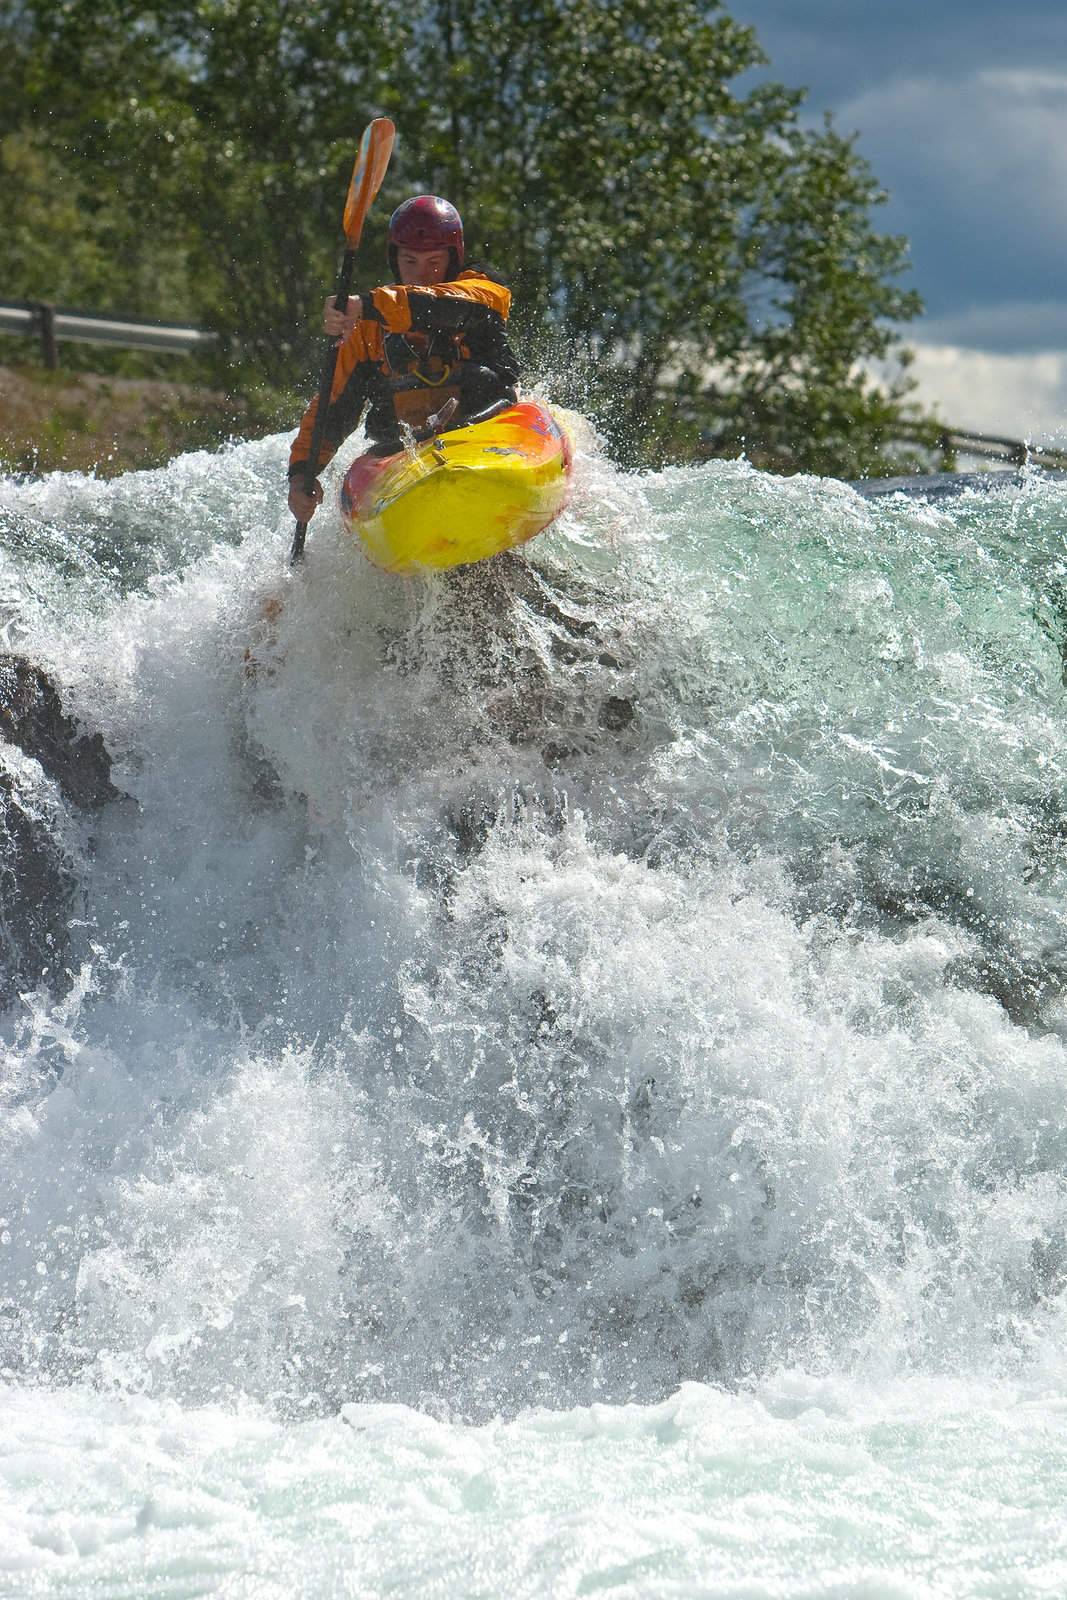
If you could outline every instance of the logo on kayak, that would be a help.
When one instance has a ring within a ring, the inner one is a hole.
[[[505,456],[521,455],[522,451],[512,447],[496,446],[483,447],[483,453]]]
[[[524,418],[524,424],[543,438],[549,439],[562,437],[561,430],[548,412],[539,414],[534,414]]]

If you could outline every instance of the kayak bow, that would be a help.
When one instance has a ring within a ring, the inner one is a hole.
[[[368,453],[355,459],[340,490],[342,517],[372,562],[389,572],[408,573],[423,568],[448,568],[482,560],[529,540],[549,525],[565,507],[569,495],[572,457],[571,441],[560,422],[543,404],[523,400],[484,420],[440,433],[411,448],[385,457]]]

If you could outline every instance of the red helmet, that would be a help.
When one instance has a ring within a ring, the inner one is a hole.
[[[388,238],[390,247],[401,247],[418,251],[428,251],[445,248],[456,252],[456,266],[462,265],[464,254],[463,226],[460,214],[447,200],[431,195],[420,195],[403,202],[394,212],[390,220]]]

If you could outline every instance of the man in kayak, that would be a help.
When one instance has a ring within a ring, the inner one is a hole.
[[[328,300],[324,321],[327,333],[337,337],[340,344],[323,441],[315,467],[320,471],[359,422],[367,405],[366,430],[373,447],[385,455],[403,448],[403,430],[419,431],[444,412],[451,427],[515,399],[519,367],[505,335],[511,293],[490,271],[472,266],[465,270],[462,219],[449,201],[423,194],[403,203],[390,218],[388,253],[394,283],[351,298],[343,314]],[[322,499],[321,485],[316,481],[312,495],[305,491],[305,472],[318,405],[317,396],[306,409],[289,457],[289,508],[298,522],[308,522]]]

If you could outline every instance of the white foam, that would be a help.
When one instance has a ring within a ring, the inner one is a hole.
[[[953,1453],[978,1450],[993,1494],[999,1423],[963,1423],[952,1386],[963,1377],[1000,1417],[1007,1382],[1057,1384],[1067,1247],[1063,978],[1061,490],[1049,483],[927,507],[725,464],[628,479],[587,453],[568,520],[521,557],[448,577],[395,581],[366,564],[327,509],[314,521],[304,571],[288,573],[280,439],[105,485],[73,477],[4,487],[4,505],[50,530],[15,570],[35,596],[22,625],[79,717],[105,734],[127,802],[98,818],[65,998],[34,992],[5,1019],[0,1166],[0,1356],[19,1406],[72,1379],[126,1399],[56,1394],[44,1459],[61,1458],[66,1427],[98,1428],[140,1487],[110,1494],[83,1440],[56,1482],[70,1513],[33,1513],[32,1427],[14,1545],[34,1574],[166,1573],[173,1592],[195,1592],[212,1540],[256,1546],[252,1570],[221,1556],[233,1593],[329,1593],[353,1560],[364,1584],[481,1593],[465,1570],[546,1595],[600,1580],[619,1593],[690,1593],[714,1551],[715,1593],[812,1593],[1007,1592],[1011,1537],[981,1533]],[[146,527],[168,492],[172,522],[105,583],[74,559],[53,584],[65,516]],[[323,1488],[354,1436],[350,1417],[389,1436],[374,1472],[395,1473],[370,1534],[357,1473],[334,1500]],[[928,1385],[950,1421],[859,1422],[853,1394],[895,1395],[900,1382]],[[164,1418],[191,1456],[224,1448],[218,1507],[165,1448],[159,1489],[149,1465]],[[259,1448],[295,1472],[280,1501],[241,1477]],[[1042,1516],[1019,1511],[1014,1525],[1035,1562],[1060,1559]],[[429,1438],[448,1464],[407,1490],[398,1464]],[[487,1434],[459,1426],[543,1406],[539,1421],[493,1423],[505,1466],[484,1467]],[[938,1497],[915,1484],[946,1481],[954,1554],[937,1556]],[[1048,1441],[1025,1411],[1020,1498]],[[818,1553],[804,1565],[806,1505],[818,1505]],[[805,1424],[776,1372],[798,1370]],[[426,1530],[441,1521],[454,1541],[438,1560]],[[556,1498],[529,1514],[521,1498],[542,1482]],[[897,1484],[879,1451],[922,1470]],[[401,1536],[406,1491],[419,1508],[410,1540]],[[672,1477],[680,1428],[690,1476]],[[613,1473],[630,1489],[595,1499]]]

